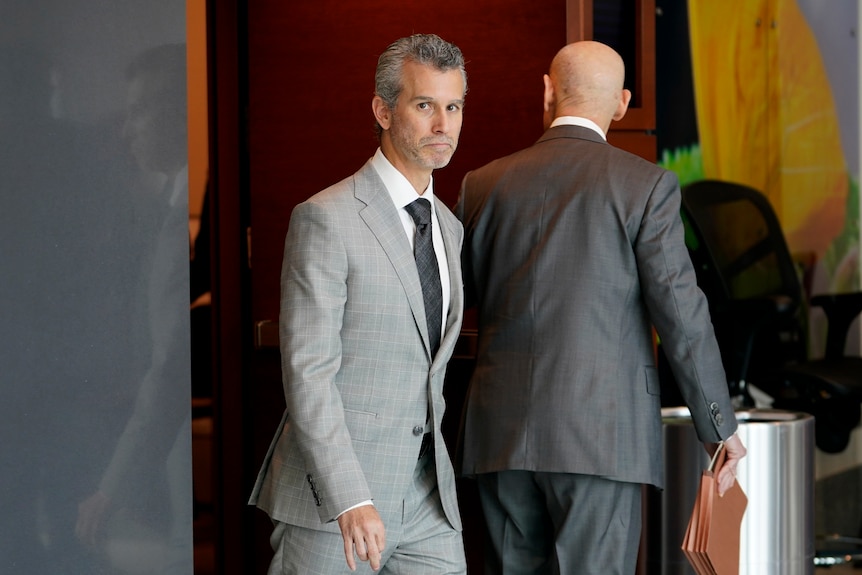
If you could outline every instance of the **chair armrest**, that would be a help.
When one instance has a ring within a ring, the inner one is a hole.
[[[844,355],[847,333],[852,322],[862,311],[862,292],[851,292],[853,293],[829,294],[818,295],[811,298],[810,305],[822,308],[827,316],[828,327],[825,358],[838,358]]]

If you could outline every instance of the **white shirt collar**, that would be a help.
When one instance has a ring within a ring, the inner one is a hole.
[[[392,165],[382,152],[379,147],[371,161],[374,168],[382,180],[396,207],[400,209],[415,201],[419,196],[412,185],[403,174]],[[429,180],[429,184],[421,197],[428,199],[431,203],[434,212],[433,175]]]
[[[593,121],[583,117],[573,116],[561,116],[554,119],[550,126],[553,127],[560,125],[573,125],[588,128],[593,130],[606,140],[606,135],[600,127]]]

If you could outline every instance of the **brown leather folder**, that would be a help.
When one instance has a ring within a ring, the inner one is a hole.
[[[722,496],[718,496],[716,474],[726,457],[723,443],[715,453],[708,469],[703,471],[693,509],[682,545],[682,549],[697,575],[738,575],[739,569],[740,535],[741,522],[747,505],[747,498],[737,482]]]

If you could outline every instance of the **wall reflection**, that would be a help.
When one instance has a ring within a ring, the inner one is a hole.
[[[188,194],[184,2],[118,3],[103,1],[0,0],[0,303],[0,440],[0,572],[32,575],[192,573],[192,519],[189,360]]]

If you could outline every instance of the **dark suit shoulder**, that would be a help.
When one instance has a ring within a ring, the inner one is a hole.
[[[649,161],[642,157],[625,150],[611,145],[607,146],[614,157],[614,161],[631,163],[636,168],[644,171],[648,173],[652,172],[659,175],[669,171],[653,162]]]
[[[535,144],[494,160],[468,173],[466,177],[485,178],[525,165],[535,166],[544,163],[559,163],[561,155],[570,155],[576,160],[603,161],[618,164],[625,167],[641,171],[646,174],[653,173],[658,177],[667,170],[636,155],[608,143],[592,130],[578,126],[557,126],[546,131]]]

